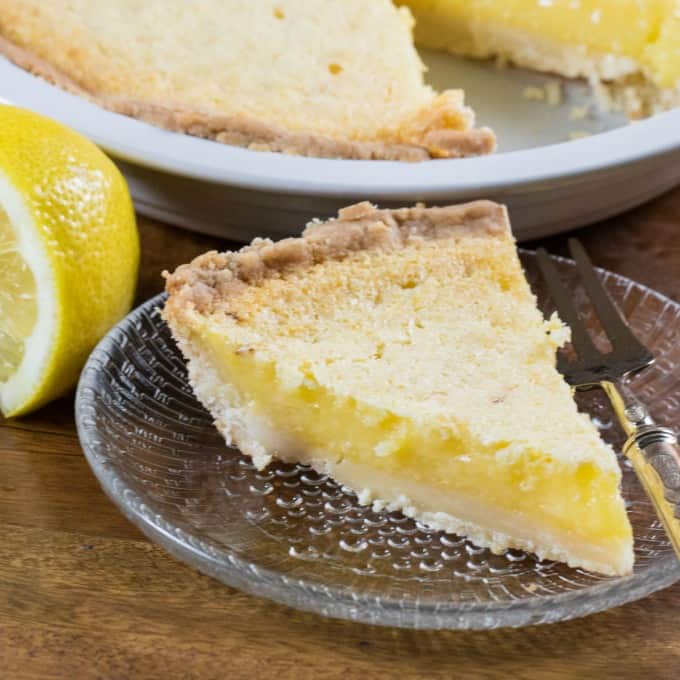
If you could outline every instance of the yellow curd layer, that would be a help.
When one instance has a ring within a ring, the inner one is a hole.
[[[352,398],[337,395],[318,384],[309,368],[300,367],[305,379],[297,386],[287,386],[273,363],[259,360],[227,343],[223,334],[204,326],[199,343],[209,353],[211,363],[221,371],[220,379],[235,386],[250,410],[307,453],[321,452],[324,458],[353,462],[394,477],[421,482],[442,492],[480,498],[493,510],[539,516],[547,529],[566,532],[575,539],[606,546],[632,540],[624,507],[618,495],[618,474],[613,470],[604,471],[592,462],[581,462],[571,465],[556,461],[546,452],[505,442],[482,443],[472,436],[463,423],[452,421],[428,426]],[[284,453],[271,450],[275,457]],[[440,508],[421,508],[437,512]],[[372,490],[380,497],[380,488]]]
[[[674,87],[680,78],[680,2],[674,0],[403,0],[398,3],[408,5],[416,19],[416,41],[423,46],[477,56],[495,56],[500,43],[493,39],[500,31],[515,31],[526,38],[568,46],[582,47],[594,54],[627,57],[640,65],[651,80],[664,89]],[[527,53],[532,49],[530,39],[527,43]]]

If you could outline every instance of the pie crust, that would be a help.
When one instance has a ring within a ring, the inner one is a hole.
[[[438,116],[444,112],[443,118],[451,118],[454,113],[461,122],[470,119],[471,111],[462,104],[462,94],[459,90],[442,93],[431,106],[417,113],[413,120],[407,121],[403,129],[396,131],[402,142],[387,141],[361,141],[336,138],[313,133],[293,132],[246,116],[230,115],[216,115],[198,111],[154,105],[89,92],[53,65],[29,51],[0,36],[0,52],[18,66],[73,94],[80,96],[108,110],[135,118],[169,130],[249,149],[323,158],[340,158],[362,160],[422,161],[432,158],[457,158],[486,154],[495,150],[496,140],[494,133],[488,128],[451,129],[440,122]]]
[[[337,218],[322,222],[310,222],[300,238],[288,238],[274,242],[268,239],[257,239],[237,252],[209,252],[180,267],[172,274],[166,274],[166,289],[170,296],[165,309],[166,317],[181,316],[186,308],[205,314],[219,311],[246,286],[299,269],[303,269],[327,260],[341,260],[350,253],[362,250],[397,250],[405,247],[414,240],[434,240],[448,238],[455,234],[501,235],[511,233],[505,207],[490,201],[481,200],[464,204],[442,207],[425,207],[421,205],[393,210],[377,208],[368,202],[357,203],[340,210]]]

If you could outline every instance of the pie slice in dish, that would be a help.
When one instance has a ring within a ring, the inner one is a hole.
[[[365,202],[343,209],[337,219],[309,224],[302,237],[275,242],[258,239],[237,253],[207,253],[168,276],[164,316],[189,363],[189,375],[195,393],[211,413],[221,433],[263,469],[273,458],[306,462],[356,491],[360,502],[400,511],[434,528],[468,536],[473,542],[499,552],[512,547],[606,574],[625,574],[633,568],[632,534],[619,488],[621,475],[614,452],[603,443],[587,415],[578,413],[569,388],[555,368],[555,349],[568,339],[568,331],[557,318],[544,321],[522,272],[504,206],[482,201],[451,207],[380,210]]]
[[[200,0],[119,0],[110,3],[85,0],[3,0],[0,4],[0,50],[19,65],[108,108],[175,130],[253,149],[278,151],[313,156],[415,160],[476,155],[492,151],[495,143],[491,130],[474,128],[474,113],[463,104],[463,93],[455,89],[438,94],[423,82],[423,66],[412,43],[412,17],[406,8],[397,9],[389,0]]]
[[[447,50],[457,54],[479,58],[497,57],[531,69],[553,72],[568,77],[585,77],[594,82],[611,83],[609,90],[634,118],[680,104],[680,1],[671,0],[398,0],[397,4],[409,6],[416,19],[415,39],[420,46]]]

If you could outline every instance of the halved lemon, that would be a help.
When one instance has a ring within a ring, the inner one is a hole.
[[[36,408],[71,389],[92,347],[131,307],[136,286],[139,258],[139,242],[133,208],[125,180],[111,161],[90,141],[48,118],[14,107],[0,105],[0,409],[6,417],[20,415]]]

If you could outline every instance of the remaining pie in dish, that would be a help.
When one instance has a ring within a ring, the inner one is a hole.
[[[621,99],[621,103],[631,116],[640,116],[680,104],[680,2],[676,0],[398,0],[397,4],[407,5],[416,17],[415,39],[419,45],[477,58],[497,57],[531,69],[553,72],[568,77],[585,77],[594,82],[612,83],[610,92]]]
[[[434,157],[461,157],[493,151],[495,138],[488,128],[475,129],[473,112],[463,104],[463,93],[455,89],[438,94],[423,82],[423,66],[412,43],[412,17],[406,8],[397,9],[389,0],[204,0],[195,3],[184,0],[118,0],[109,3],[86,0],[3,0],[0,4],[0,50],[17,64],[115,111],[128,114],[171,129],[250,148],[316,156],[418,160]]]
[[[381,210],[366,202],[342,209],[337,219],[309,224],[302,237],[275,242],[259,239],[236,253],[207,253],[168,276],[164,316],[188,361],[191,384],[227,441],[235,444],[262,469],[274,458],[306,462],[356,491],[359,502],[402,512],[432,527],[468,536],[477,544],[499,552],[511,546],[606,574],[626,574],[633,565],[632,533],[619,489],[620,471],[613,451],[603,443],[587,415],[578,413],[569,388],[555,368],[555,349],[568,338],[568,331],[556,317],[544,321],[522,271],[503,205],[481,201],[452,207]]]
[[[494,150],[494,134],[487,128],[474,128],[474,112],[464,105],[460,89],[438,94],[423,82],[423,67],[411,40],[414,12],[416,44],[475,58],[497,57],[530,68],[606,84],[605,91],[634,118],[680,104],[680,0],[396,0],[399,10],[388,0],[203,0],[197,4],[179,0],[123,0],[99,4],[86,0],[4,0],[0,5],[0,51],[19,65],[108,108],[175,130],[248,148],[314,156],[412,160],[480,155]]]

